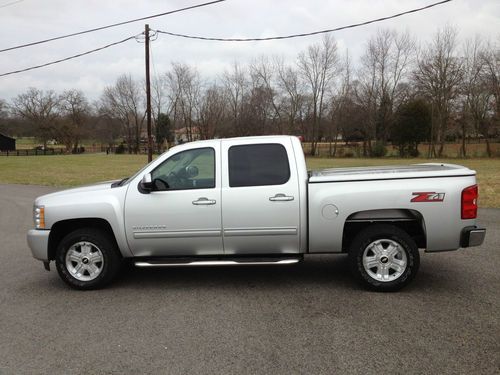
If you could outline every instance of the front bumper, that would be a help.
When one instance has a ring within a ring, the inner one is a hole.
[[[45,262],[49,262],[48,255],[48,244],[49,240],[50,230],[42,230],[32,229],[28,231],[27,238],[28,246],[30,247],[32,254],[34,258]]]
[[[464,248],[468,247],[479,246],[483,243],[485,236],[486,230],[485,228],[481,228],[474,226],[470,226],[472,227],[467,227],[463,229],[461,235],[460,246]]]

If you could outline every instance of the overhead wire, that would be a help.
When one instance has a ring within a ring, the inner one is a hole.
[[[6,76],[10,75],[24,72],[40,68],[52,65],[73,59],[86,55],[100,51],[108,48],[125,42],[132,39],[136,39],[136,36],[131,36],[122,40],[108,44],[104,46],[91,50],[81,53],[64,58],[53,61],[46,63],[30,67],[9,72],[0,74],[0,77]]]
[[[392,15],[349,25],[324,30],[280,36],[265,37],[259,38],[225,38],[209,37],[190,35],[177,33],[161,30],[155,30],[159,33],[181,38],[194,39],[208,41],[235,42],[244,42],[261,41],[278,40],[295,38],[304,37],[334,32],[347,29],[358,27],[391,19],[418,12],[440,5],[453,1],[454,0],[444,0],[429,5],[413,9]]]
[[[12,50],[28,47],[62,39],[85,34],[110,28],[145,20],[164,16],[189,10],[193,9],[207,6],[219,3],[226,1],[227,0],[215,0],[208,2],[202,3],[161,13],[120,22],[107,25],[86,30],[63,35],[42,40],[19,45],[6,48],[0,49],[0,53]]]
[[[213,41],[236,42],[263,41],[295,38],[308,36],[337,31],[362,26],[394,18],[428,9],[454,0],[445,0],[422,7],[417,8],[389,16],[379,18],[363,22],[330,29],[298,34],[294,34],[283,36],[278,36],[262,38],[216,38],[196,36],[175,33],[159,30],[150,30],[154,32],[153,37],[157,37],[158,33],[179,37]],[[119,41],[88,51],[46,63],[5,73],[0,74],[1,77],[24,72],[44,67],[73,59],[96,52],[125,42],[134,38],[141,43],[141,37],[144,33],[137,35],[131,36]],[[220,2],[226,0],[218,0],[172,11],[170,13],[172,13]],[[71,34],[65,36],[35,43],[43,43],[49,41],[92,31],[88,31]],[[97,30],[113,26],[109,26],[92,30]],[[126,21],[128,23],[137,21]],[[1,53],[6,50],[0,50]]]
[[[154,44],[150,43],[150,53],[151,61],[153,76],[153,80],[158,80],[158,76],[156,68],[154,56],[153,51],[153,45]],[[150,41],[152,41],[151,39]]]
[[[0,9],[3,8],[13,5],[17,4],[18,3],[25,1],[23,0],[18,0],[14,1],[0,5]]]

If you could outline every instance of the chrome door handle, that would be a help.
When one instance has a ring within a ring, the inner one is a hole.
[[[294,199],[294,197],[292,196],[286,196],[285,194],[279,193],[280,194],[276,194],[274,197],[270,197],[269,200],[272,201],[293,201]]]
[[[205,197],[201,197],[194,201],[192,201],[193,206],[194,205],[212,205],[216,204],[216,200],[212,200]]]

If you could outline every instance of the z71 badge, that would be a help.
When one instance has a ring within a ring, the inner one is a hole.
[[[429,192],[414,192],[412,193],[415,197],[410,201],[413,202],[440,202],[444,201],[445,193]]]

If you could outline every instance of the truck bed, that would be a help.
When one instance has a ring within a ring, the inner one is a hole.
[[[404,179],[422,178],[443,177],[466,176],[475,175],[475,171],[459,165],[435,163],[423,163],[420,164],[393,166],[358,167],[348,168],[334,168],[312,171],[309,172],[309,183],[339,182],[354,181],[379,180]]]

